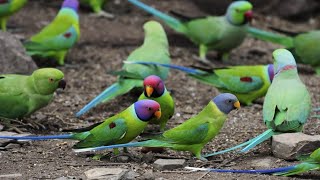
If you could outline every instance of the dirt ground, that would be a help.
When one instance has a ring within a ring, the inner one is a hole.
[[[143,40],[142,24],[153,17],[121,1],[122,5],[109,5],[107,9],[116,14],[116,18],[112,20],[90,16],[90,12],[81,9],[80,13],[81,29],[81,39],[68,55],[65,66],[57,67],[63,71],[68,84],[66,89],[58,92],[53,102],[22,122],[35,121],[45,125],[41,128],[26,127],[24,131],[36,134],[55,134],[67,129],[86,127],[101,121],[105,118],[123,110],[135,101],[141,92],[137,90],[117,98],[106,104],[99,106],[79,119],[73,115],[90,100],[115,81],[116,77],[105,73],[112,70],[119,70],[129,53],[141,44]],[[140,149],[136,147],[128,150],[140,158],[126,162],[116,158],[105,158],[100,161],[91,159],[92,153],[77,154],[72,151],[73,141],[50,141],[23,143],[22,146],[0,152],[1,163],[0,168],[0,174],[20,173],[24,176],[20,179],[52,179],[67,176],[77,179],[84,178],[84,171],[97,167],[121,167],[130,169],[140,174],[140,179],[148,179],[143,175],[147,171],[153,170],[155,177],[166,179],[287,179],[290,178],[262,175],[250,175],[196,172],[198,173],[189,173],[183,169],[179,169],[163,172],[153,169],[151,164],[158,158],[187,158],[187,165],[201,167],[218,167],[239,169],[254,168],[252,161],[268,158],[272,159],[270,167],[278,167],[293,164],[297,162],[289,162],[273,157],[270,149],[271,141],[263,143],[247,154],[238,155],[234,153],[230,153],[210,158],[208,162],[200,162],[193,158],[186,152],[176,152],[169,150],[161,154],[141,154]],[[172,71],[166,83],[167,88],[172,91],[176,106],[175,114],[169,123],[169,127],[174,127],[197,113],[215,96],[219,93],[214,87],[202,84],[188,77],[182,72]],[[256,104],[252,105],[231,113],[219,135],[204,148],[203,153],[221,150],[247,140],[264,131],[266,127],[262,121],[262,105],[261,100]],[[55,17],[61,1],[46,2],[33,0],[28,2],[26,6],[9,21],[9,32],[27,38],[38,31]],[[272,62],[271,53],[278,46],[249,38],[238,48],[232,51],[229,62],[224,64],[217,60],[214,52],[210,52],[208,58],[213,61],[213,66],[266,64]],[[165,26],[169,38],[172,63],[186,66],[199,65],[194,57],[197,53],[197,48],[186,39]],[[300,31],[317,28],[317,22],[311,20],[304,23],[295,24],[273,17],[266,17],[258,14],[251,25],[265,29],[269,25]],[[146,0],[145,2],[165,11],[172,9],[196,16],[203,13],[190,2],[178,0],[164,1],[156,1]],[[299,66],[301,77],[309,89],[312,96],[313,107],[319,106],[320,86],[320,77],[315,76],[309,66]],[[310,118],[303,131],[307,134],[320,134],[319,126],[320,121],[314,118]],[[314,172],[293,178],[297,179],[320,179],[320,172]]]

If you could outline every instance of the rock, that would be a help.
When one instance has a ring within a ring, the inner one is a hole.
[[[64,176],[62,177],[57,178],[54,180],[80,180],[83,179],[78,177],[72,176],[65,176],[67,177]]]
[[[14,143],[10,143],[4,147],[7,149],[12,149],[19,148],[22,146],[19,144]]]
[[[13,178],[17,178],[22,176],[22,174],[18,173],[14,173],[16,174],[8,174],[0,175],[0,179],[6,179]]]
[[[307,154],[312,152],[316,149],[320,147],[320,135],[312,136],[301,133],[284,133],[286,134],[275,135],[273,136],[272,140],[272,151],[274,155],[274,156],[287,160],[292,160],[297,159],[300,155]]]
[[[30,74],[35,70],[37,69],[37,66],[31,58],[31,57],[27,55],[25,50],[21,42],[8,32],[1,32],[0,30],[0,47],[1,51],[0,56],[0,74],[13,73],[26,74]]]
[[[268,169],[268,168],[272,167],[273,160],[269,157],[265,157],[267,158],[256,159],[251,161],[251,163],[252,167],[264,169]]]
[[[185,160],[183,159],[159,159],[155,161],[153,166],[157,169],[162,170],[170,170],[178,168],[182,168],[184,166],[185,162]]]
[[[4,128],[4,126],[0,124],[0,130],[1,132]]]
[[[121,155],[122,156],[118,156],[117,159],[118,161],[122,163],[126,163],[129,162],[130,158],[129,160],[129,156]]]
[[[85,172],[87,179],[103,179],[114,180],[123,179],[126,175],[128,172],[128,170],[127,169],[117,168],[93,168],[95,169],[91,169]]]
[[[129,171],[126,175],[124,179],[129,180],[133,180],[140,176],[141,175],[133,171]]]
[[[149,170],[147,171],[143,174],[141,178],[138,179],[145,180],[154,180],[155,178],[154,174],[152,170]]]

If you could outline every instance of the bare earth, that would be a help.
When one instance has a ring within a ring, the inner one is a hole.
[[[112,70],[119,70],[129,53],[143,42],[143,33],[142,27],[143,22],[154,18],[122,1],[123,4],[114,7],[108,6],[109,10],[116,14],[116,18],[111,20],[89,16],[90,12],[84,10],[80,10],[81,26],[81,39],[68,55],[65,67],[56,67],[64,71],[68,86],[64,91],[59,91],[51,104],[28,118],[23,119],[22,122],[37,121],[45,126],[42,128],[21,127],[25,131],[37,134],[54,134],[66,129],[80,128],[89,126],[123,110],[135,101],[141,92],[137,90],[98,107],[79,119],[75,118],[74,114],[90,100],[111,84],[116,81],[116,77],[106,73]],[[161,154],[152,153],[142,154],[139,148],[128,149],[139,159],[126,162],[109,156],[99,161],[91,159],[92,153],[77,154],[72,151],[73,141],[60,140],[58,141],[49,141],[24,143],[19,147],[0,152],[1,161],[0,174],[22,173],[21,179],[52,179],[64,176],[72,176],[76,179],[84,178],[84,171],[97,167],[120,167],[132,170],[140,174],[139,179],[146,179],[144,173],[153,169],[156,178],[171,179],[287,179],[290,178],[262,175],[256,175],[209,173],[200,172],[190,173],[183,169],[175,169],[169,172],[161,172],[152,168],[152,163],[159,158],[186,158],[188,166],[234,168],[234,169],[259,168],[254,165],[253,161],[271,157],[270,167],[277,167],[294,164],[297,162],[289,162],[273,157],[270,148],[270,141],[264,143],[248,153],[240,155],[230,153],[210,158],[208,162],[201,162],[195,159],[185,152],[176,152],[169,150]],[[169,127],[174,127],[197,113],[215,96],[219,93],[215,88],[200,83],[188,77],[184,73],[172,71],[166,83],[167,88],[172,91],[176,104],[176,111],[169,123]],[[203,152],[218,151],[245,141],[264,131],[266,127],[262,121],[262,99],[258,103],[230,114],[228,119],[220,133],[213,141],[206,146]],[[38,31],[53,19],[60,6],[60,2],[31,1],[22,10],[11,18],[9,22],[9,32],[27,38]],[[214,52],[210,52],[209,57],[212,61],[213,67],[220,67],[228,65],[240,65],[266,64],[272,62],[271,53],[278,46],[248,38],[243,44],[232,52],[228,64],[224,64],[217,60]],[[186,66],[199,65],[195,59],[197,48],[186,39],[165,26],[170,42],[170,50],[173,63]],[[268,25],[277,26],[288,29],[295,29],[299,31],[317,28],[317,24],[311,21],[300,24],[295,24],[273,17],[265,17],[257,14],[257,18],[252,24],[257,27],[264,28]],[[159,2],[149,0],[144,1],[164,11],[171,9],[193,15],[203,15],[190,1],[172,0]],[[320,77],[315,76],[309,66],[299,66],[302,79],[308,87],[312,95],[313,107],[319,106],[320,86]],[[307,134],[320,134],[319,126],[320,121],[314,118],[310,118],[303,131]],[[320,179],[320,172],[314,172],[293,178],[297,179]]]

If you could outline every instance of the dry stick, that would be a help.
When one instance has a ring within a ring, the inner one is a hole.
[[[206,172],[201,176],[196,180],[200,180],[204,177],[209,173],[209,172],[210,171]]]
[[[106,164],[102,162],[101,164],[79,164],[65,163],[65,165],[70,166],[76,166],[74,167],[79,166],[106,166]],[[132,165],[129,163],[108,163],[107,165],[113,166],[126,165]]]

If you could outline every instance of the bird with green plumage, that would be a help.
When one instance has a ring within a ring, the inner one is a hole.
[[[268,129],[264,132],[256,137],[246,142],[231,148],[221,151],[204,155],[207,157],[231,151],[239,148],[245,146],[240,152],[246,152],[276,134],[296,132],[301,132],[305,123],[306,123],[311,111],[311,98],[308,90],[299,77],[295,60],[291,52],[285,49],[278,49],[273,52],[275,75],[271,85],[266,94],[263,106],[263,120]]]
[[[221,55],[223,60],[229,60],[229,52],[233,49],[237,47],[242,43],[246,36],[246,27],[248,26],[248,22],[252,19],[252,4],[247,1],[238,1],[232,2],[229,6],[225,15],[223,16],[211,16],[195,18],[181,17],[180,19],[170,16],[147,5],[143,3],[138,0],[127,0],[131,3],[149,13],[161,19],[167,25],[173,29],[177,32],[182,34],[189,38],[192,42],[199,46],[199,56],[201,61],[207,62],[206,55],[209,50],[215,50]]]
[[[247,105],[252,105],[253,101],[265,95],[273,79],[274,75],[273,64],[265,65],[241,66],[230,66],[223,68],[219,68],[211,69],[199,67],[195,68],[191,68],[172,64],[168,64],[148,62],[124,62],[130,64],[139,64],[149,66],[161,66],[169,68],[174,69],[187,73],[191,77],[203,83],[216,87],[221,92],[226,92],[230,93],[235,94],[241,103]]]
[[[17,12],[26,4],[27,0],[6,0],[4,1],[0,1],[0,23],[2,31],[6,31],[7,29],[7,22],[10,16]]]
[[[63,79],[65,75],[60,70],[53,68],[43,68],[35,71],[29,76],[28,75],[8,74],[0,74],[0,118],[11,119],[22,118],[30,115],[36,111],[46,106],[51,102],[54,97],[54,92],[59,88],[65,89],[66,83]]]
[[[224,93],[217,96],[210,101],[206,107],[198,114],[174,128],[164,131],[161,135],[153,137],[149,140],[138,142],[134,142],[125,144],[121,144],[91,148],[77,149],[76,152],[94,151],[108,149],[112,148],[129,147],[159,147],[168,148],[179,151],[189,151],[199,159],[202,160],[207,160],[201,156],[201,152],[204,146],[214,138],[219,132],[227,118],[227,116],[231,111],[235,109],[240,108],[240,104],[237,98],[232,94],[228,93]]]
[[[161,107],[162,115],[160,119],[156,120],[150,121],[150,124],[159,124],[160,126],[160,131],[164,131],[166,127],[167,122],[173,115],[175,106],[174,101],[170,93],[166,88],[163,81],[162,82],[161,78],[155,75],[153,75],[146,77],[143,82],[144,92],[140,95],[139,100],[148,99],[154,100],[155,101],[159,103]]]
[[[116,83],[113,84],[107,88],[90,102],[81,109],[76,115],[77,117],[81,116],[88,111],[94,107],[102,103],[105,103],[116,97],[124,94],[137,87],[142,89],[143,85],[143,79],[151,75],[158,75],[163,81],[167,78],[169,70],[163,67],[147,67],[143,65],[135,64],[137,65],[124,64],[121,71],[115,72],[112,74],[118,75],[118,79]],[[167,63],[171,62],[168,46],[168,42],[166,34],[161,24],[155,21],[147,21],[143,26],[145,32],[145,36],[143,44],[138,48],[131,52],[126,61],[130,62],[141,61],[152,62]]]
[[[108,1],[109,0],[80,0],[80,4],[82,5],[89,6],[98,17],[114,18],[114,15],[110,13],[104,11],[103,8]]]
[[[302,33],[296,33],[283,30],[275,28],[271,28],[274,30],[285,34],[283,35],[251,27],[248,29],[248,33],[252,36],[258,39],[265,41],[271,42],[276,44],[283,45],[286,49],[290,50],[296,59],[297,63],[308,64],[315,68],[317,74],[320,75],[320,30],[313,30],[308,32]]]
[[[147,125],[149,121],[161,118],[161,109],[160,105],[156,101],[150,100],[139,100],[129,107],[123,111],[115,115],[104,120],[105,121],[92,129],[88,131],[77,133],[65,134],[59,135],[37,136],[0,136],[0,139],[5,139],[28,140],[33,141],[55,139],[70,139],[79,140],[79,142],[73,146],[76,148],[84,148],[116,144],[127,143],[131,141],[139,135],[144,130]],[[114,153],[118,153],[117,149]]]
[[[296,165],[284,167],[269,169],[264,169],[248,170],[244,170],[224,169],[202,168],[190,167],[186,167],[184,168],[189,169],[195,171],[206,171],[211,172],[232,173],[236,173],[257,174],[271,174],[281,176],[291,176],[304,173],[310,171],[319,170],[320,168],[320,148],[319,148],[312,152],[310,156],[306,157],[307,156],[300,157],[300,158],[302,162]]]
[[[24,43],[24,45],[29,55],[38,57],[43,58],[51,58],[57,61],[58,65],[64,65],[65,57],[69,49],[71,49],[80,38],[79,17],[77,13],[79,4],[77,0],[64,0],[62,7],[57,15],[53,21],[39,32]]]

